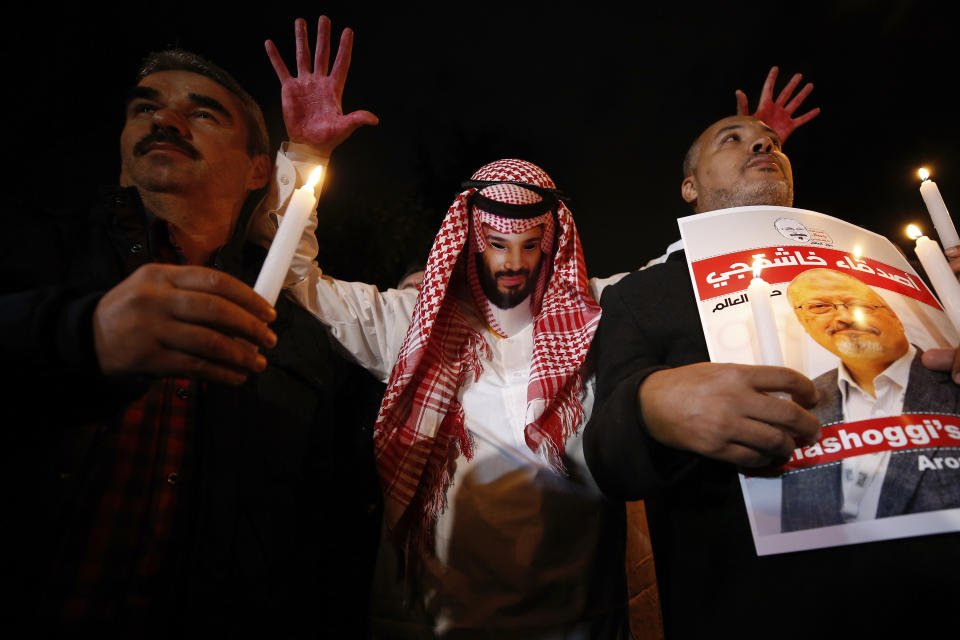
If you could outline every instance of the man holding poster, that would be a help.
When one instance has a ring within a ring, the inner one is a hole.
[[[691,272],[684,251],[671,252],[665,262],[630,275],[604,291],[602,320],[592,347],[598,371],[596,404],[584,438],[586,460],[600,488],[617,499],[645,499],[656,563],[667,638],[700,638],[734,633],[743,637],[807,637],[819,633],[894,633],[915,628],[915,613],[950,606],[955,587],[939,568],[960,563],[960,536],[953,532],[919,537],[920,531],[904,533],[908,537],[833,548],[758,555],[738,471],[779,465],[821,440],[821,425],[815,413],[823,395],[810,379],[792,368],[733,364],[734,357],[711,360],[701,316],[748,318],[744,292],[751,251],[743,250],[733,266],[716,269],[710,284],[727,296],[706,306],[691,285]],[[682,195],[697,213],[742,206],[743,216],[764,221],[765,244],[749,246],[805,248],[786,257],[769,253],[764,279],[777,286],[777,264],[824,266],[843,252],[803,243],[823,241],[822,233],[799,233],[772,210],[793,205],[792,169],[773,130],[754,118],[735,116],[712,124],[692,146],[685,161]],[[916,283],[901,272],[887,270],[881,280],[903,289],[913,305],[927,304]],[[750,350],[750,333],[732,326],[724,337]],[[728,225],[724,232],[733,237],[754,233],[753,219],[746,224]],[[777,535],[798,536],[808,532],[780,534],[779,485],[773,523]],[[875,616],[877,604],[893,598],[898,604]],[[792,350],[804,334],[795,326],[797,335],[783,342]],[[781,291],[776,288],[774,303],[786,307]]]
[[[892,308],[877,292],[850,274],[831,269],[814,268],[797,275],[787,288],[787,297],[802,327],[815,342],[841,359],[839,368],[827,371],[813,380],[821,397],[811,411],[824,425],[875,419],[907,413],[935,412],[957,414],[960,410],[960,390],[945,372],[932,371],[921,365],[921,352],[907,340],[902,322]],[[782,531],[791,531],[923,511],[960,507],[960,463],[955,463],[955,451],[934,449],[916,449],[900,452],[887,451],[842,459],[841,464],[827,464],[790,472],[783,476],[782,499]],[[923,425],[888,426],[882,430],[893,447],[904,447],[919,438],[929,440]],[[840,441],[825,439],[825,446],[840,446]]]

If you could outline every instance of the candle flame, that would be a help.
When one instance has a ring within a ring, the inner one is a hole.
[[[854,319],[855,323],[862,326],[866,324],[865,321],[865,315],[863,309],[855,309],[852,314]]]
[[[918,226],[914,224],[909,224],[906,230],[906,234],[912,239],[915,240],[923,235],[922,230]]]
[[[929,171],[925,168],[921,167],[923,168],[918,169],[917,173],[922,181],[925,181],[929,179],[930,175]]]
[[[753,263],[752,267],[753,273],[754,278],[761,278],[762,264],[760,258],[756,258]]]
[[[311,173],[305,187],[309,189],[313,189],[320,179],[323,173],[323,165],[318,165]]]
[[[858,245],[854,247],[853,252],[854,258],[858,260],[861,258],[862,254],[862,247]]]

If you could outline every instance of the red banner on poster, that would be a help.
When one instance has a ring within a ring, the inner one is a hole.
[[[848,252],[825,248],[763,247],[749,250],[725,254],[693,262],[692,267],[699,298],[702,301],[746,290],[753,276],[753,263],[759,261],[763,279],[772,284],[789,282],[800,273],[813,268],[826,268],[848,273],[866,284],[903,294],[933,307],[938,310],[942,308],[924,283],[916,276],[881,262],[862,257],[858,258]]]
[[[960,417],[943,414],[905,414],[891,417],[844,423],[823,427],[821,439],[812,446],[795,449],[792,458],[779,469],[786,471],[810,467],[832,462],[855,456],[880,452],[922,448],[960,447]],[[950,468],[960,468],[960,450],[957,456],[938,460],[930,458],[929,463],[935,468],[941,468],[945,464]]]

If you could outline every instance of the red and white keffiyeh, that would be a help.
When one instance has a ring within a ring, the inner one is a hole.
[[[472,447],[456,392],[461,384],[479,377],[488,349],[483,337],[469,325],[462,306],[473,304],[494,330],[503,335],[489,311],[489,304],[478,285],[474,255],[486,244],[479,229],[481,221],[504,233],[521,233],[539,224],[545,224],[541,246],[545,254],[532,302],[534,346],[526,403],[536,409],[525,429],[526,445],[561,471],[565,440],[576,431],[584,415],[580,400],[582,365],[600,317],[600,307],[589,294],[580,241],[569,209],[557,199],[555,213],[539,211],[531,218],[507,218],[469,206],[477,188],[469,188],[459,194],[448,211],[430,253],[412,321],[391,375],[377,420],[374,438],[378,469],[386,500],[387,525],[395,537],[420,544],[428,535],[443,506],[450,481],[449,463],[461,453],[472,458]],[[555,186],[549,176],[537,166],[521,160],[501,160],[482,167],[470,180],[496,183],[481,189],[480,195],[499,204],[538,206]],[[523,184],[542,189],[540,193],[523,188]]]

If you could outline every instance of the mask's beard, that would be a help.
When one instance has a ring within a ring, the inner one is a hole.
[[[525,269],[513,271],[499,271],[495,273],[491,273],[484,263],[479,253],[477,259],[477,269],[482,290],[490,302],[501,309],[510,309],[515,307],[526,299],[534,289],[539,272],[539,266],[532,272]],[[523,284],[512,287],[502,287],[498,285],[498,277],[519,276],[524,276]]]

